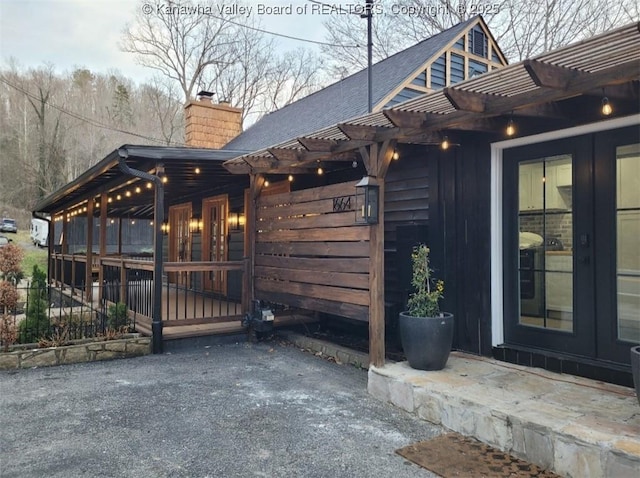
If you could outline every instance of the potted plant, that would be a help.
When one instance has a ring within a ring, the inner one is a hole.
[[[414,248],[411,258],[413,271],[412,284],[414,291],[410,296],[407,304],[408,310],[400,313],[399,323],[402,346],[409,364],[413,368],[423,370],[441,370],[446,364],[451,348],[453,337],[453,314],[440,311],[439,301],[443,297],[444,289],[444,281],[433,279],[429,261],[429,248],[422,243]]]

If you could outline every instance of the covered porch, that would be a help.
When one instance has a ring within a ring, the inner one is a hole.
[[[249,264],[244,251],[244,229],[238,218],[242,214],[246,178],[230,175],[220,164],[235,153],[191,148],[167,148],[125,145],[112,153],[63,189],[44,199],[36,206],[34,214],[50,216],[49,265],[49,284],[97,309],[107,310],[108,305],[124,304],[136,331],[149,335],[157,331],[154,347],[158,352],[164,339],[210,333],[237,333],[243,331],[242,319],[250,309],[247,285]],[[225,198],[223,203],[209,216],[203,216],[207,197]],[[172,214],[177,203],[183,210],[188,204],[188,216]],[[204,240],[218,255],[208,254]],[[235,223],[229,224],[229,217],[235,215]]]

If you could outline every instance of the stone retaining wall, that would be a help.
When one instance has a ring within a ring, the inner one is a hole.
[[[37,348],[26,350],[17,350],[5,353],[0,353],[0,370],[39,367],[106,360],[139,356],[150,354],[151,350],[151,337],[134,337],[115,340],[85,343],[67,346],[44,348]]]

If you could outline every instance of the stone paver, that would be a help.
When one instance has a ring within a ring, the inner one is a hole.
[[[489,359],[453,352],[444,371],[428,372],[411,369],[406,362],[388,364],[381,368],[370,367],[368,388],[371,395],[415,414],[419,417],[463,434],[475,437],[502,450],[567,477],[584,478],[594,477],[637,478],[640,474],[640,410],[633,390],[586,379],[508,364]]]

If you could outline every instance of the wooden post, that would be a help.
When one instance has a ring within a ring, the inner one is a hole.
[[[65,263],[66,261],[65,256],[68,251],[68,223],[70,219],[67,216],[69,211],[63,211],[62,228],[62,236],[60,254],[60,278],[61,288],[64,288],[66,278],[65,277]]]
[[[386,141],[380,144],[372,144],[369,151],[369,162],[367,170],[368,174],[377,178],[379,187],[378,212],[379,221],[370,227],[369,295],[369,355],[370,365],[378,367],[385,365],[385,308],[384,267],[384,224],[385,176],[392,158],[395,141]]]
[[[127,303],[126,298],[126,293],[127,287],[126,280],[127,282],[127,277],[124,258],[120,257],[120,295],[119,302]]]
[[[62,228],[61,254],[68,254],[68,224],[70,219],[67,214],[69,214],[67,210],[63,211]]]
[[[99,259],[98,280],[99,284],[98,293],[98,297],[99,301],[102,301],[104,296],[104,268],[102,260],[106,255],[106,241],[108,213],[108,197],[106,192],[103,192],[100,197],[100,224],[99,247]]]
[[[118,256],[122,256],[122,218],[118,218]]]
[[[57,262],[54,258],[55,248],[54,250],[55,241],[55,237],[56,213],[52,213],[48,226],[49,230],[47,239],[48,261],[48,283],[54,283],[57,279],[56,262]]]
[[[93,223],[94,203],[93,198],[89,198],[87,204],[86,218],[87,220],[86,251],[85,278],[85,300],[89,303],[93,301],[93,278],[92,274],[93,256],[93,252],[92,248],[93,244]]]
[[[255,285],[254,281],[255,259],[255,253],[257,221],[257,200],[265,181],[263,176],[258,174],[250,174],[250,180],[249,201],[248,208],[245,212],[245,230],[247,251],[249,260],[248,270],[249,274],[248,289],[249,287],[248,301],[249,311],[251,311],[252,303],[255,298]]]

